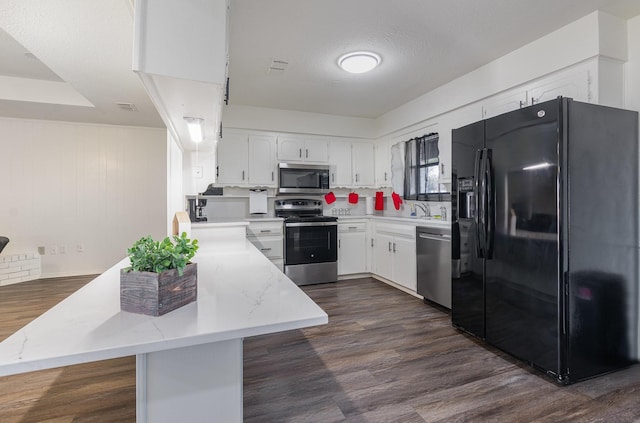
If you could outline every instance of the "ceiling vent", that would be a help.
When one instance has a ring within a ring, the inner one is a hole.
[[[120,102],[115,104],[122,110],[126,111],[133,112],[137,111],[135,104],[131,103],[123,103]]]
[[[268,73],[275,72],[281,72],[285,71],[288,66],[288,62],[283,60],[273,59],[268,69]]]

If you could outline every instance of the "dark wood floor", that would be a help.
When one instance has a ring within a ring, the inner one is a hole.
[[[447,313],[373,279],[369,278],[305,287],[305,291],[328,312],[329,325],[245,339],[244,394],[244,413],[246,422],[517,422],[640,422],[640,366],[562,388],[498,351],[488,349],[453,329]],[[0,423],[135,422],[135,359],[124,358],[0,378]],[[87,282],[90,278],[69,278],[29,282],[0,288],[0,341],[20,327]]]

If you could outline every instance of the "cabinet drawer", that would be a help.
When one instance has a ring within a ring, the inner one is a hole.
[[[402,224],[380,223],[376,223],[376,232],[387,233],[396,236],[400,236],[415,239],[416,233],[416,226],[412,224],[408,224],[404,225]]]
[[[247,239],[267,257],[271,259],[272,258],[279,258],[283,257],[283,239],[280,237],[248,237]]]
[[[352,222],[348,223],[339,223],[338,226],[338,231],[341,232],[364,232],[366,229],[366,222]]]
[[[252,222],[247,228],[247,236],[261,237],[262,236],[282,236],[283,231],[282,228],[283,226],[281,222],[260,222],[256,223]]]

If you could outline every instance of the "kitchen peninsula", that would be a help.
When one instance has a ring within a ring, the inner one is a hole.
[[[210,240],[195,257],[198,267],[198,301],[159,317],[146,316],[119,311],[119,270],[128,265],[128,259],[122,260],[91,282],[8,338],[0,344],[0,376],[8,375],[132,355],[136,355],[136,382],[137,422],[216,421],[223,422],[242,422],[242,339],[246,337],[324,324],[328,322],[327,314],[309,298],[250,243],[243,239],[228,240],[224,238]]]

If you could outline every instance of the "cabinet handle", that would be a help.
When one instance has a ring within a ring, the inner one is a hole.
[[[358,228],[357,226],[349,226],[348,228],[349,230],[354,229],[354,230]]]
[[[309,156],[308,149],[305,149],[305,158],[308,158]]]
[[[386,183],[387,179],[387,172],[384,172],[384,180]]]
[[[299,152],[299,158],[302,158],[302,150],[300,147]]]
[[[269,233],[272,231],[269,229],[263,229],[265,230],[260,230],[261,233]]]
[[[538,100],[532,97],[531,101],[531,105],[535,105],[538,101]]]
[[[242,174],[242,179],[244,182],[245,178],[245,172],[243,169]]]
[[[392,244],[390,241],[388,244],[388,251],[391,252],[392,250],[391,246]]]
[[[374,240],[375,239],[371,238],[371,247],[374,247]]]
[[[519,107],[522,108],[526,106],[527,106],[526,101],[519,101]]]
[[[341,240],[338,240],[338,248],[341,248]]]
[[[393,252],[396,253],[396,244],[394,241],[393,246]]]
[[[272,249],[270,248],[261,248],[261,251],[269,251]]]
[[[216,178],[220,177],[219,176],[219,166],[216,166]]]
[[[332,182],[335,182],[335,173],[332,173]]]
[[[360,181],[359,180],[359,174],[357,173],[356,172],[355,177],[356,182]]]
[[[274,181],[274,173],[272,170],[271,174],[272,172],[272,181]]]
[[[441,175],[444,175],[444,163],[441,163]]]

